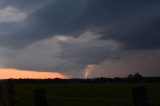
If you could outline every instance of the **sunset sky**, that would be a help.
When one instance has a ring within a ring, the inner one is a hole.
[[[0,79],[8,79],[12,78],[17,79],[17,78],[34,79],[32,78],[37,79],[45,79],[56,78],[60,78],[65,79],[68,77],[57,72],[39,72],[27,70],[10,69],[0,69],[0,77],[1,75]]]
[[[131,73],[133,74],[138,72],[146,76],[160,76],[160,0],[0,0],[0,79],[7,78],[53,78],[57,77],[62,78],[75,78],[107,77],[126,76]]]

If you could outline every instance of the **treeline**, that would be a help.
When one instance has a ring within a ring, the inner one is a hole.
[[[133,75],[131,74],[126,77],[120,78],[122,77],[108,78],[102,77],[98,78],[82,79],[78,78],[66,79],[54,78],[56,79],[13,79],[1,80],[1,82],[10,81],[12,81],[18,83],[92,83],[90,84],[94,83],[92,84],[97,83],[160,83],[160,77],[143,77],[141,74],[137,73]]]

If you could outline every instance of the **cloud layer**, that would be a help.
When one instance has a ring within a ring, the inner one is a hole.
[[[84,72],[84,74],[87,73],[87,77],[89,78],[102,76],[103,77],[111,77],[124,76],[124,77],[130,74],[140,73],[146,76],[159,76],[159,71],[160,67],[159,62],[160,64],[160,54],[159,56],[160,51],[139,51],[137,52],[127,53],[127,56],[116,59],[110,59],[106,60],[103,62],[99,64],[92,64],[87,66]]]
[[[122,1],[116,0],[84,0],[86,1],[78,0],[46,0],[48,1],[40,0],[25,1],[13,0],[1,0],[0,3],[0,59],[0,66],[3,68],[7,67],[20,69],[42,71],[49,71],[56,70],[72,76],[73,77],[82,77],[84,70],[89,66],[94,66],[97,70],[97,75],[101,76],[98,70],[114,70],[100,65],[103,64],[117,68],[121,67],[125,68],[127,63],[121,60],[128,58],[138,58],[134,54],[141,52],[140,56],[145,55],[146,52],[159,52],[160,44],[160,34],[159,30],[160,24],[160,1],[156,0],[152,1],[148,0],[134,0],[130,1],[126,0]],[[118,73],[122,74],[116,74],[117,71],[108,71],[112,74],[117,75],[123,75],[128,73],[132,73],[134,68],[131,66],[126,70]],[[141,73],[147,75],[156,75],[144,68],[145,61],[141,61]],[[151,59],[151,65],[159,60]],[[113,60],[117,65],[113,66],[109,63]],[[153,72],[159,74],[158,69]],[[149,55],[148,58],[155,58]],[[107,71],[103,71],[104,74],[109,72]],[[121,58],[120,61],[116,59]],[[134,59],[138,62],[140,60]]]

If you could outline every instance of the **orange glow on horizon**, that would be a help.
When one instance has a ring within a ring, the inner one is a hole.
[[[4,69],[0,69],[0,79],[7,79],[12,78],[16,79],[21,78],[40,79],[55,78],[61,78],[63,79],[68,78],[66,76],[58,72],[39,72],[35,71],[23,70],[14,69],[6,68],[2,68]]]

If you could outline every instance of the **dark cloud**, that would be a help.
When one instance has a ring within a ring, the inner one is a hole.
[[[27,1],[11,0],[2,0],[0,3],[0,12],[3,13],[7,12],[9,14],[8,17],[1,15],[0,20],[0,48],[3,53],[0,57],[7,57],[6,62],[1,64],[7,67],[13,67],[21,69],[26,69],[37,70],[41,71],[44,70],[49,71],[53,69],[66,71],[71,70],[74,74],[73,70],[83,70],[87,65],[91,64],[95,64],[102,63],[105,59],[124,57],[121,55],[125,52],[131,51],[134,53],[136,51],[149,49],[148,50],[156,49],[160,49],[160,34],[159,30],[160,26],[160,1],[158,0],[150,1],[152,0],[122,0],[124,1],[116,0],[47,0],[48,1],[40,0],[31,0]],[[89,37],[88,35],[84,36],[83,33],[90,32]],[[57,36],[61,37],[60,42],[55,38]],[[118,49],[115,45],[119,45]],[[11,57],[12,61],[8,58]],[[95,34],[97,38],[95,40]],[[86,39],[91,39],[87,41]],[[4,58],[1,59],[5,60]]]
[[[159,39],[160,41],[160,34],[159,30],[160,26],[160,20],[159,16],[160,16],[159,14],[154,17],[150,17],[149,19],[145,20],[146,19],[139,21],[141,20],[136,20],[139,22],[135,24],[135,23],[132,24],[127,26],[127,24],[125,27],[121,27],[119,30],[115,29],[109,32],[103,32],[104,36],[101,38],[108,39],[114,39],[118,41],[119,42],[123,43],[124,47],[122,48],[127,49],[158,49],[160,46]],[[146,18],[145,16],[144,18]]]
[[[27,19],[23,22],[19,24],[19,28],[13,30],[12,34],[8,35],[11,37],[1,37],[2,41],[1,45],[6,42],[8,45],[18,47],[18,46],[22,47],[38,40],[50,37],[57,34],[63,34],[68,35],[77,36],[86,31],[86,30],[99,31],[99,33],[104,33],[104,36],[101,38],[110,39],[114,39],[124,44],[124,48],[135,49],[150,49],[159,47],[160,43],[158,43],[159,37],[159,30],[158,32],[159,24],[160,19],[156,16],[160,15],[159,8],[160,2],[156,0],[155,1],[145,0],[137,1],[139,0],[130,1],[124,0],[126,1],[121,1],[115,0],[111,1],[107,0],[84,0],[86,1],[78,0],[74,1],[74,0],[54,0],[47,5],[43,6],[37,10],[28,15]],[[16,1],[13,3],[9,0],[8,2],[13,5],[14,3],[18,7],[23,8],[26,2],[22,2]],[[36,8],[36,3],[43,2],[34,0],[29,2],[28,4],[33,4]],[[12,41],[8,39],[16,39]],[[20,45],[15,44],[18,42]],[[11,26],[7,24],[9,28]],[[20,27],[23,26],[23,28]]]

